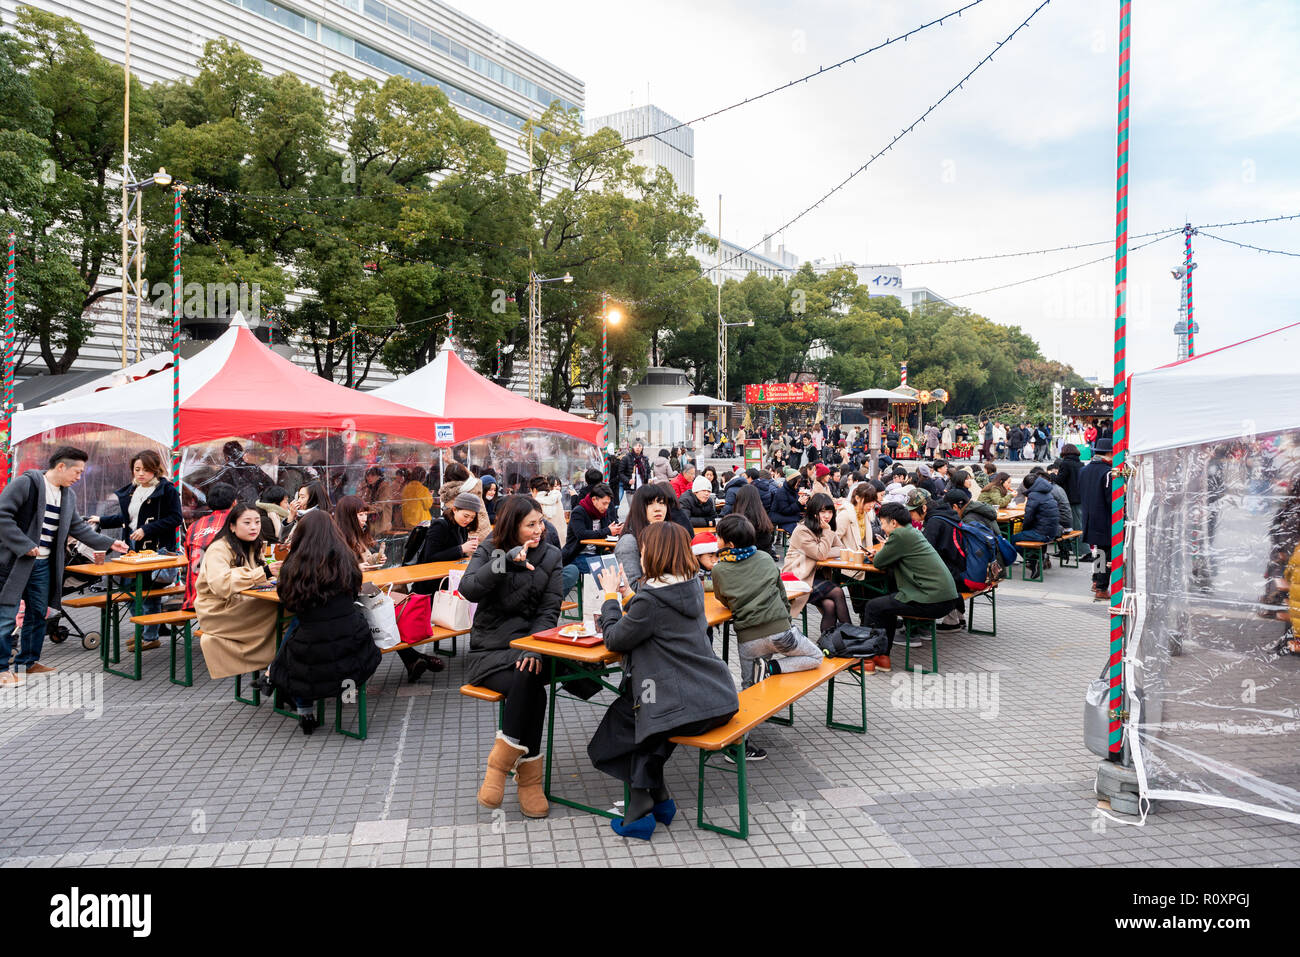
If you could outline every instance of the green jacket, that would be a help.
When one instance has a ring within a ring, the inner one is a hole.
[[[958,598],[953,577],[940,556],[919,531],[910,526],[899,526],[888,537],[873,559],[873,564],[881,570],[893,566],[899,600],[911,603],[935,603]]]
[[[1011,501],[1013,496],[1005,491],[999,486],[988,485],[980,493],[978,497],[979,501],[990,504],[999,509],[1003,507]]]
[[[976,467],[973,471],[973,477],[976,483],[981,489],[986,487],[991,476],[981,468]]]
[[[723,605],[732,611],[732,622],[739,644],[785,632],[790,626],[790,604],[780,577],[780,570],[770,555],[758,550],[752,557],[740,562],[717,561],[712,570],[713,593]]]

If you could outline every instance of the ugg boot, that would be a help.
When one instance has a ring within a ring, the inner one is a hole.
[[[528,751],[525,747],[513,744],[498,730],[493,748],[489,755],[485,777],[477,796],[478,803],[484,807],[495,809],[501,806],[504,794],[506,776],[515,768],[521,757]]]
[[[538,755],[531,758],[520,759],[515,773],[520,806],[523,815],[530,818],[546,818],[549,812],[549,805],[544,793],[543,781],[544,755]]]

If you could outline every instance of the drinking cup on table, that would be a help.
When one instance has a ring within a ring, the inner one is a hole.
[[[93,562],[97,564],[103,564],[108,553],[104,550],[97,550],[93,552]]]

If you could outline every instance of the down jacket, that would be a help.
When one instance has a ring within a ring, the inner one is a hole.
[[[381,661],[381,653],[372,640],[370,629],[362,608],[355,603],[356,595],[338,593],[318,607],[295,611],[299,624],[284,641],[270,666],[270,679],[275,686],[289,696],[311,700],[336,696],[341,692],[344,680],[352,680],[358,688],[373,675]]]

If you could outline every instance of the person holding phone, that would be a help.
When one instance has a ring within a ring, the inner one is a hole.
[[[277,603],[243,594],[244,590],[269,583],[279,570],[280,562],[263,562],[261,546],[261,516],[255,506],[238,502],[230,509],[219,537],[209,546],[204,554],[196,587],[195,607],[198,626],[202,629],[201,648],[211,678],[217,679],[250,673],[255,682],[275,655],[275,633],[279,607]]]
[[[492,533],[477,547],[458,588],[463,597],[478,604],[470,635],[465,681],[505,694],[502,722],[489,755],[484,780],[478,794],[479,805],[497,809],[502,804],[507,774],[514,770],[522,814],[532,818],[546,817],[549,812],[542,781],[544,757],[540,751],[548,688],[541,657],[512,648],[513,641],[557,626],[562,600],[561,550],[545,541],[545,519],[540,504],[528,495],[514,495],[503,498]]]
[[[675,749],[672,736],[702,734],[728,722],[740,707],[728,667],[717,658],[707,637],[703,590],[687,532],[677,524],[663,521],[646,526],[640,538],[640,567],[645,574],[640,587],[624,609],[621,598],[630,592],[613,569],[603,568],[598,579],[604,595],[600,618],[605,646],[623,656],[624,679],[616,702],[607,710],[587,749],[595,768],[630,785],[630,798],[623,818],[610,821],[612,829],[620,835],[649,840],[658,822],[669,825],[677,809],[666,787],[662,769]]]

